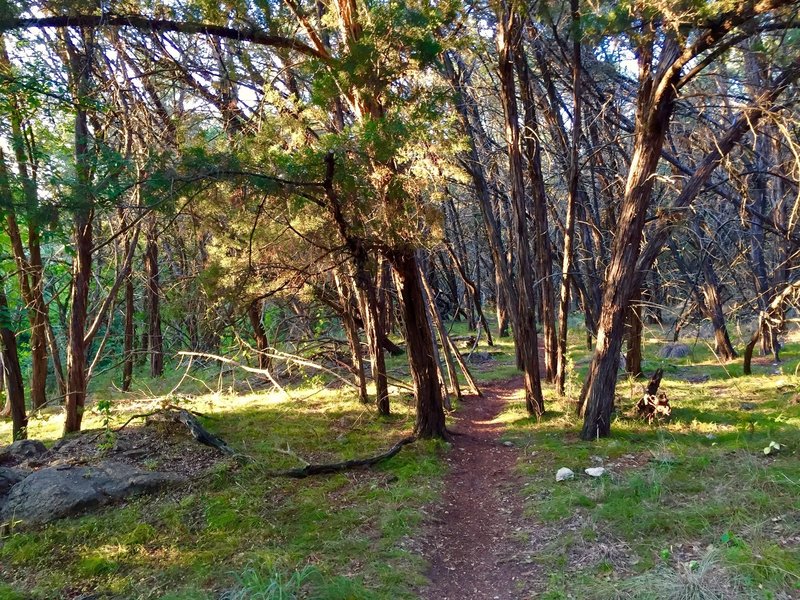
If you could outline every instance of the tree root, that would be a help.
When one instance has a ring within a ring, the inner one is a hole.
[[[360,459],[354,459],[336,463],[320,464],[309,464],[303,467],[269,473],[270,476],[276,477],[304,478],[312,475],[336,473],[356,468],[373,466],[389,459],[399,453],[402,447],[410,444],[416,441],[416,436],[410,436],[400,440],[387,451],[381,454],[366,458]]]

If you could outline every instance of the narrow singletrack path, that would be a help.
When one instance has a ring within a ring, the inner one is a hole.
[[[470,397],[465,400],[455,415],[453,447],[447,458],[450,469],[440,503],[434,508],[423,551],[430,564],[429,584],[421,593],[421,598],[441,600],[513,600],[529,597],[527,572],[534,567],[525,561],[523,537],[524,527],[520,478],[515,469],[519,454],[518,448],[502,445],[503,425],[496,420],[514,394],[524,386],[521,377],[506,381],[496,382],[483,386],[484,398]]]

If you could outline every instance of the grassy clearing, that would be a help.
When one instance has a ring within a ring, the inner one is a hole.
[[[800,343],[787,344],[782,365],[757,362],[752,376],[742,377],[740,363],[720,365],[701,339],[686,359],[664,361],[656,357],[660,343],[654,333],[646,345],[645,371],[665,366],[664,388],[673,403],[673,420],[661,427],[650,427],[626,416],[641,393],[643,381],[620,380],[617,418],[612,439],[587,444],[576,437],[579,423],[569,402],[555,398],[551,386],[545,386],[549,414],[539,423],[526,416],[521,394],[503,415],[508,439],[520,448],[524,500],[530,527],[518,533],[545,583],[542,598],[790,598],[800,596],[800,378],[795,373],[800,357]],[[0,542],[0,598],[56,598],[90,591],[114,598],[228,599],[309,597],[318,599],[413,598],[424,580],[425,565],[408,540],[420,531],[426,505],[437,500],[444,473],[445,444],[415,444],[378,469],[288,482],[266,477],[262,466],[223,464],[187,490],[138,500],[81,518],[63,520],[38,530],[10,532]],[[323,389],[319,377],[291,390],[292,397],[251,391],[246,381],[212,368],[193,372],[170,398],[211,416],[204,425],[270,469],[297,466],[299,456],[311,461],[336,460],[369,454],[389,446],[411,428],[413,408],[407,395],[393,394],[393,418],[382,420],[344,389]],[[95,381],[94,397],[113,397],[115,423],[146,410],[174,388],[184,374],[176,369],[159,381],[144,381],[133,394],[119,394],[106,379]],[[489,349],[483,341],[476,350],[493,353],[493,360],[473,368],[481,382],[516,376],[511,340],[505,338]],[[575,373],[568,384],[571,396],[577,395],[589,361],[583,334],[577,326],[570,340]],[[62,414],[40,414],[31,424],[31,436],[51,442],[61,435]],[[554,471],[566,465],[579,474],[574,481],[556,484]],[[602,463],[610,473],[597,480],[582,475],[584,468]],[[388,361],[394,376],[407,376],[405,356]],[[767,457],[761,450],[773,440],[785,445],[784,451]],[[102,416],[89,411],[85,427],[101,427]],[[10,439],[10,425],[0,422],[0,440]],[[454,334],[466,334],[463,324],[455,324]]]
[[[520,467],[527,480],[523,491],[532,526],[529,534],[533,559],[547,571],[547,598],[786,598],[800,596],[800,426],[800,378],[795,375],[800,355],[800,343],[787,344],[782,365],[759,364],[751,377],[742,377],[740,364],[720,365],[702,341],[686,359],[665,361],[657,358],[658,342],[647,343],[646,373],[662,365],[667,373],[662,384],[674,407],[670,424],[654,428],[627,416],[642,393],[644,381],[621,381],[618,387],[617,412],[613,438],[587,444],[577,439],[579,421],[570,402],[550,398],[547,417],[537,424],[526,416],[521,406],[513,406],[502,416],[508,424],[508,438],[525,450]],[[554,474],[563,465],[576,471],[576,480],[556,484]],[[578,347],[576,334],[571,356],[576,364],[587,363],[588,352]],[[586,467],[604,465],[609,473],[596,480],[583,474]],[[761,450],[773,440],[785,445],[783,452],[766,457]]]
[[[423,519],[422,507],[437,497],[443,468],[438,456],[443,448],[437,443],[417,443],[378,469],[303,480],[284,480],[267,477],[264,470],[298,466],[300,456],[310,461],[327,461],[371,454],[392,444],[410,430],[412,411],[408,397],[397,396],[393,405],[394,417],[379,420],[372,410],[356,402],[348,390],[293,389],[291,400],[278,393],[230,393],[231,380],[223,381],[223,392],[208,393],[181,403],[211,416],[204,424],[257,462],[243,467],[227,462],[188,489],[159,497],[142,498],[81,518],[62,520],[37,530],[13,532],[0,542],[0,574],[6,583],[0,587],[0,597],[57,598],[89,591],[114,598],[291,598],[301,590],[304,598],[411,598],[413,588],[421,583],[424,564],[404,547],[407,538]],[[60,435],[62,415],[52,413],[32,420],[30,435],[51,443]],[[147,408],[140,391],[126,400],[116,393],[114,422]],[[101,426],[101,415],[86,413],[86,429]],[[168,380],[153,384],[168,390],[174,382]]]

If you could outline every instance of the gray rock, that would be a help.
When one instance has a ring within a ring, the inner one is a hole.
[[[662,358],[680,358],[688,356],[692,351],[688,345],[680,343],[668,343],[661,348],[658,355]]]
[[[12,487],[26,478],[28,474],[18,470],[5,467],[0,467],[0,503],[2,503]]]
[[[120,462],[108,461],[95,466],[84,466],[48,467],[35,472],[12,488],[0,513],[0,521],[21,521],[27,524],[41,524],[113,502],[137,494],[156,491],[184,481],[182,477],[172,474],[156,472],[146,472]]]
[[[562,467],[557,471],[556,476],[556,482],[569,480],[574,478],[574,473],[570,468]]]
[[[41,441],[35,440],[18,440],[10,445],[0,449],[0,464],[9,463],[11,462],[15,463],[37,458],[43,455],[47,452],[47,448]]]
[[[746,411],[750,411],[754,410],[758,408],[758,404],[751,402],[743,402],[741,403],[740,404],[740,409]]]
[[[469,362],[473,364],[478,364],[488,362],[493,360],[493,359],[489,352],[473,352],[469,357]]]

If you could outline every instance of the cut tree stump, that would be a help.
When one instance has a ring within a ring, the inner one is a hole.
[[[663,375],[663,369],[659,368],[655,372],[647,384],[643,397],[639,401],[636,406],[636,412],[638,417],[644,419],[651,425],[654,421],[659,423],[668,420],[671,414],[671,408],[666,393],[662,392],[658,392]]]

